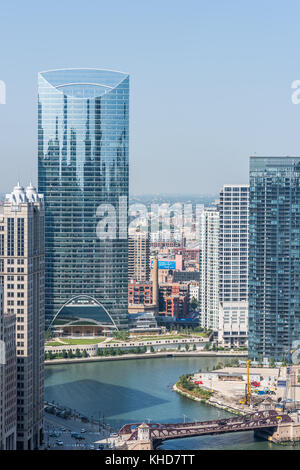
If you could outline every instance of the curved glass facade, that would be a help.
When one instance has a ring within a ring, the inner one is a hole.
[[[82,325],[86,326],[90,325],[115,327],[115,324],[108,312],[103,306],[93,299],[85,296],[81,296],[70,301],[65,305],[60,310],[53,320],[52,326],[71,326]]]
[[[96,69],[66,69],[39,73],[38,126],[38,164],[39,192],[44,193],[46,213],[46,299],[46,322],[48,326],[63,305],[79,295],[91,296],[109,312],[118,327],[126,327],[128,310],[128,248],[127,233],[121,232],[117,216],[115,237],[107,239],[97,237],[97,225],[100,220],[97,211],[98,206],[112,204],[118,216],[120,207],[125,213],[125,221],[127,229],[128,187],[129,107],[129,76],[123,73]]]

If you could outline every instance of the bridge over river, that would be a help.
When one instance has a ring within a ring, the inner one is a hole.
[[[288,424],[293,422],[292,418],[287,414],[282,414],[279,416],[275,410],[266,410],[232,418],[209,421],[204,421],[184,423],[172,423],[168,424],[154,423],[147,424],[143,423],[126,424],[119,430],[119,436],[130,446],[136,441],[141,440],[141,436],[152,442],[153,447],[157,447],[162,441],[173,439],[213,434],[219,434],[233,432],[249,431],[253,430],[256,431],[260,430],[265,431],[270,430],[271,434],[275,431],[279,424]]]

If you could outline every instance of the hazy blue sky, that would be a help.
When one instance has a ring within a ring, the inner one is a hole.
[[[131,75],[131,137],[130,160],[131,190],[136,193],[164,192],[215,193],[225,183],[248,182],[248,156],[255,152],[259,155],[300,155],[300,106],[291,104],[291,82],[300,78],[299,46],[300,42],[300,1],[251,0],[172,0],[56,1],[46,2],[25,0],[0,3],[0,80],[5,80],[7,87],[7,105],[0,105],[0,191],[8,191],[18,178],[25,183],[31,178],[36,183],[37,153],[37,71],[63,67],[100,67],[124,71]]]

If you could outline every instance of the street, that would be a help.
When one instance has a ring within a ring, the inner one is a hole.
[[[45,449],[54,450],[99,450],[100,440],[102,447],[109,448],[112,444],[109,431],[101,429],[100,433],[98,425],[88,423],[84,423],[79,420],[61,418],[45,412]],[[83,439],[77,439],[70,434],[75,432],[81,435]]]

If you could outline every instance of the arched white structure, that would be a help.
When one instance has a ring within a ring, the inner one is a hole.
[[[95,306],[98,306],[102,308],[111,321],[111,322],[115,329],[119,331],[119,329],[116,324],[112,317],[108,311],[103,304],[93,297],[88,295],[78,295],[69,300],[63,305],[62,306],[54,317],[50,325],[49,326],[48,330],[52,328],[54,326],[55,321],[65,307],[77,301],[75,300],[81,299],[85,299],[91,301],[93,301]],[[100,326],[105,327],[109,326],[107,324],[95,323],[95,326]],[[76,324],[72,325],[69,326],[76,326]],[[81,304],[77,305],[78,306]]]

